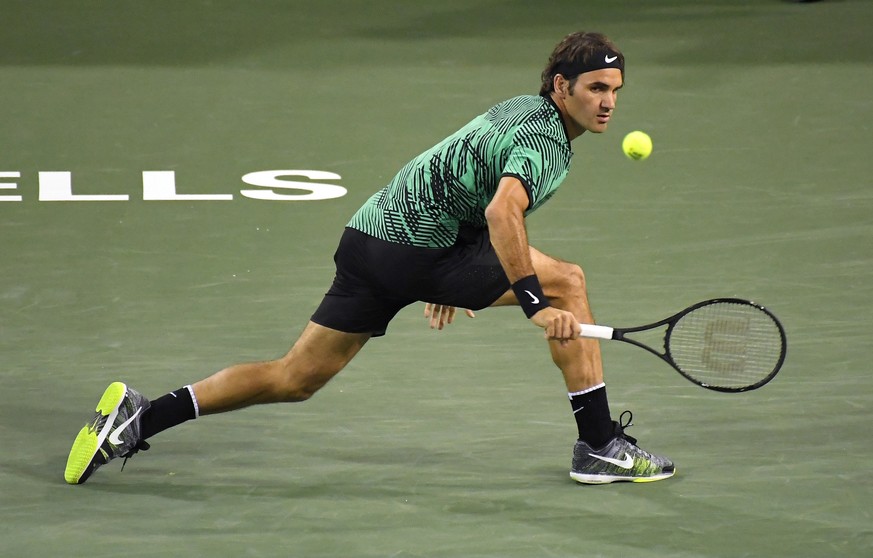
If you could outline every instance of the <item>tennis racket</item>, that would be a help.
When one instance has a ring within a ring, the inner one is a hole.
[[[674,315],[657,322],[642,326],[629,328],[614,328],[600,325],[580,324],[582,337],[623,341],[645,349],[665,361],[691,382],[708,389],[723,392],[743,392],[759,388],[773,379],[780,369],[786,357],[787,344],[784,329],[779,321],[769,310],[751,301],[733,298],[718,298],[697,303]],[[663,348],[659,350],[627,335],[657,330],[664,327]]]

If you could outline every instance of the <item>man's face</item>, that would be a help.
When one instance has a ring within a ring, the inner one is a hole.
[[[571,89],[568,83],[566,92],[563,98],[564,104],[570,123],[578,134],[588,131],[595,133],[601,133],[605,131],[612,113],[616,106],[617,93],[623,84],[621,70],[614,68],[607,68],[580,74]]]

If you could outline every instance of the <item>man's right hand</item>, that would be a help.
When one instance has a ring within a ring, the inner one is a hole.
[[[530,319],[534,324],[544,329],[546,339],[559,341],[563,347],[570,341],[579,338],[580,330],[579,322],[571,312],[566,311],[553,307],[547,307],[534,314]]]

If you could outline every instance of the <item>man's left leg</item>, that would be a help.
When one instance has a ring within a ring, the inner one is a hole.
[[[309,322],[303,333],[288,353],[280,359],[233,365],[194,384],[170,393],[152,402],[122,382],[114,382],[106,389],[97,406],[93,419],[80,430],[71,448],[64,475],[69,484],[82,484],[100,467],[117,457],[128,458],[140,450],[150,448],[146,439],[198,416],[230,411],[253,405],[280,402],[298,402],[307,400],[344,368],[369,339],[370,334],[346,333]]]

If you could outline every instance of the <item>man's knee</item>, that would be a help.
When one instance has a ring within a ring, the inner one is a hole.
[[[586,281],[583,269],[579,265],[566,262],[559,262],[554,277],[554,283],[549,290],[552,291],[552,297],[557,298],[567,298],[582,297],[586,296]]]
[[[586,281],[583,269],[578,264],[566,264],[567,270],[565,275],[568,283],[567,289],[572,293],[580,293],[584,295],[586,291]]]

